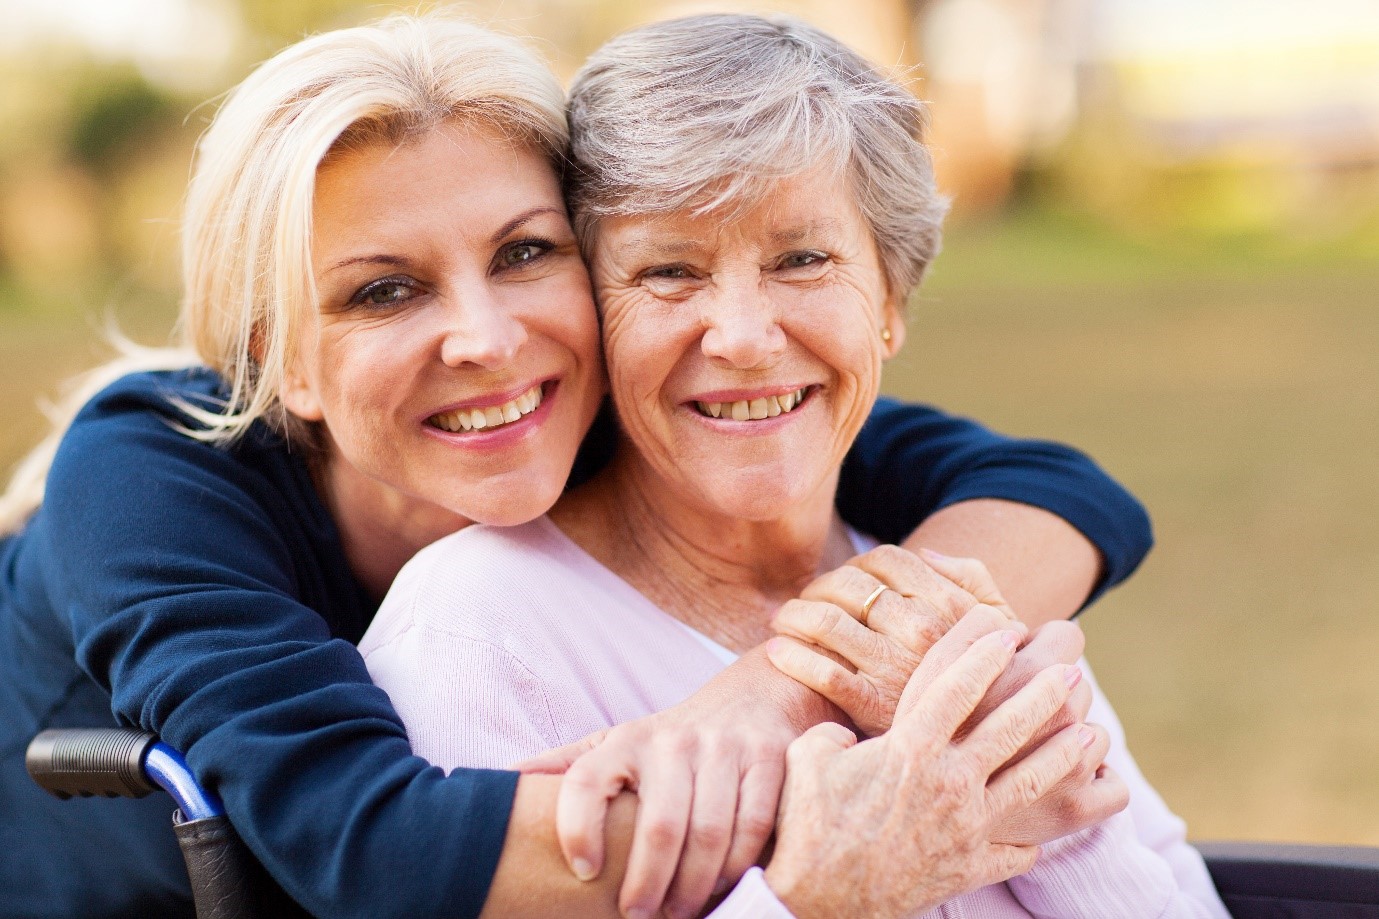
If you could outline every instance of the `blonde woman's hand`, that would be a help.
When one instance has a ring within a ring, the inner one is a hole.
[[[712,684],[671,709],[612,728],[517,765],[520,771],[565,774],[557,804],[557,836],[574,874],[588,879],[602,871],[605,847],[604,826],[608,803],[625,789],[636,792],[640,801],[619,906],[625,916],[650,916],[663,908],[670,917],[696,916],[716,889],[728,889],[756,862],[772,832],[784,774],[786,749],[805,728],[784,714],[789,708],[752,694]]]

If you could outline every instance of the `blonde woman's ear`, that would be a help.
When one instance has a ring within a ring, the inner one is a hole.
[[[287,372],[279,389],[279,399],[283,406],[289,413],[303,421],[316,422],[323,420],[321,406],[313,385],[295,366]]]

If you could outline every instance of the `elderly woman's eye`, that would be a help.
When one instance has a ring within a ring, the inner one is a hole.
[[[536,260],[552,250],[553,246],[544,240],[523,240],[506,246],[500,251],[498,259],[500,267],[508,268],[517,267]]]
[[[349,304],[370,307],[385,307],[398,304],[410,299],[420,291],[416,282],[406,278],[384,278],[367,284],[352,296]]]
[[[827,258],[826,254],[816,251],[792,252],[780,260],[780,267],[787,269],[810,267],[824,262]]]
[[[651,268],[642,273],[644,277],[654,279],[665,279],[672,280],[688,278],[690,276],[688,268],[683,265],[668,265]]]

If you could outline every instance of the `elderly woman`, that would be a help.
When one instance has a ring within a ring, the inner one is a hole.
[[[557,778],[461,768],[445,776],[410,753],[402,725],[384,694],[371,685],[356,647],[394,575],[415,550],[474,521],[519,525],[544,513],[559,496],[606,387],[590,286],[563,203],[558,175],[567,144],[562,91],[543,63],[515,41],[444,17],[402,17],[310,38],[265,63],[229,96],[200,143],[183,228],[185,349],[138,354],[99,370],[63,427],[22,466],[0,506],[0,747],[0,912],[6,916],[189,914],[188,890],[163,801],[52,801],[29,782],[20,765],[26,739],[45,727],[135,724],[183,749],[199,778],[221,796],[240,834],[286,891],[312,914],[335,916],[476,915],[486,902],[492,911],[517,911],[522,896],[580,897],[552,841]],[[1069,615],[1096,581],[1098,554],[1073,527],[1027,503],[1057,510],[1099,541],[1104,585],[1129,573],[1148,544],[1136,503],[1071,450],[1008,441],[930,410],[887,405],[852,453],[850,520],[891,539],[913,530],[933,543],[986,556],[1047,615]],[[764,691],[641,723],[651,742],[602,761],[618,776],[663,739],[714,731],[779,749],[832,708],[754,653],[722,677]],[[679,776],[661,786],[643,768],[642,802],[683,806]],[[632,882],[665,888],[665,847],[648,843],[652,857]],[[608,453],[609,429],[595,426],[590,453]],[[1045,563],[1070,571],[1070,585],[1040,574]]]
[[[567,177],[575,226],[590,260],[620,441],[616,457],[595,479],[563,497],[547,517],[512,528],[472,527],[428,547],[404,568],[361,645],[369,670],[397,705],[415,751],[443,766],[498,766],[677,702],[770,634],[776,610],[798,595],[851,614],[831,630],[809,631],[801,604],[787,605],[782,624],[839,651],[865,676],[885,671],[880,639],[906,635],[908,585],[871,575],[886,553],[846,563],[873,544],[841,521],[834,506],[841,468],[877,397],[883,365],[905,338],[903,307],[937,249],[942,205],[934,190],[920,104],[844,46],[796,20],[705,15],[652,25],[617,38],[596,53],[575,81],[570,102],[573,162]],[[1138,776],[1115,726],[1110,762],[1125,776],[1137,808],[1060,842],[1026,875],[942,903],[958,891],[919,884],[907,867],[923,860],[924,832],[895,835],[893,814],[832,845],[861,859],[869,877],[841,855],[802,871],[793,837],[798,827],[795,762],[780,821],[784,840],[763,874],[751,872],[718,913],[730,915],[832,915],[896,915],[936,907],[942,916],[1223,916],[1200,859],[1183,840],[1182,827]],[[1048,668],[989,719],[1035,695],[1060,703],[1080,678],[1077,667]],[[735,781],[700,772],[689,819],[737,793]],[[912,630],[897,650],[918,659],[931,641]],[[1072,729],[1056,735],[1005,776],[1070,740]],[[1104,751],[1105,733],[1081,729],[1084,744]],[[963,566],[932,556],[935,567],[958,576]],[[1117,781],[1093,763],[1092,786]],[[856,750],[887,743],[897,726]],[[893,698],[878,720],[889,726]],[[1050,712],[1023,712],[1038,723]]]

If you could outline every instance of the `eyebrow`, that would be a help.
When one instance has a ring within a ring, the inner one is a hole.
[[[622,250],[638,259],[650,259],[673,258],[699,251],[704,245],[701,240],[692,238],[660,242],[639,238],[627,242]],[[838,234],[843,226],[843,221],[833,218],[822,218],[803,225],[769,233],[767,238],[775,245],[791,245],[818,235]]]
[[[490,238],[490,242],[495,245],[521,226],[538,216],[549,213],[561,213],[561,209],[553,206],[545,205],[532,208],[516,216],[500,227]]]
[[[414,262],[405,256],[385,253],[378,253],[345,258],[326,269],[326,274],[343,268],[361,264],[373,264],[405,269],[414,269]],[[548,213],[561,213],[560,209],[552,206],[538,206],[522,212],[501,226],[490,238],[490,243],[495,246],[513,232],[536,217]]]
[[[837,234],[842,226],[842,221],[832,218],[825,218],[812,221],[802,226],[781,230],[771,233],[769,237],[773,243],[788,245],[799,242],[813,236],[821,234]]]

